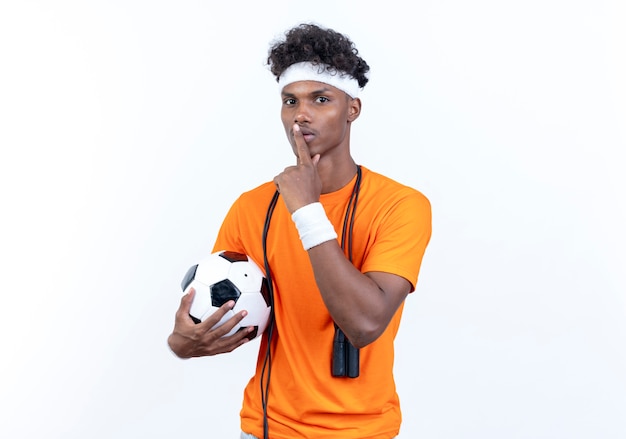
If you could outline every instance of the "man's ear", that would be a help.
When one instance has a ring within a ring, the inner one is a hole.
[[[348,116],[348,122],[352,122],[358,118],[361,112],[361,100],[358,98],[354,98],[349,101]]]

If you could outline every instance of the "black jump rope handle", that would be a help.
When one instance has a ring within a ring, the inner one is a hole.
[[[332,367],[332,377],[344,377],[355,378],[359,376],[359,350],[350,343],[341,329],[335,326],[335,334],[333,344]]]

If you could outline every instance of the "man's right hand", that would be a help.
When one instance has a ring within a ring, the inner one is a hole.
[[[255,328],[247,327],[240,330],[231,336],[223,337],[229,332],[248,314],[245,310],[236,314],[219,327],[212,329],[234,305],[234,301],[227,302],[203,322],[196,324],[189,315],[191,305],[196,291],[192,289],[182,297],[180,305],[176,313],[174,330],[168,338],[168,343],[172,351],[180,358],[186,358],[208,356],[230,352],[248,341],[247,337]]]

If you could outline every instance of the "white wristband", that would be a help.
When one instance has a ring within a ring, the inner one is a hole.
[[[311,248],[326,242],[337,238],[337,234],[332,224],[329,220],[321,203],[316,202],[303,206],[292,213],[292,220],[294,221],[304,248],[307,252]]]

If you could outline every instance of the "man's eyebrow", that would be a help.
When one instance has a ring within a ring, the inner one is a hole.
[[[332,89],[327,87],[323,87],[323,88],[316,90],[313,91],[309,94],[313,95],[317,95],[327,93],[331,91],[332,91]]]
[[[332,92],[332,89],[328,87],[324,87],[319,89],[311,91],[308,95],[311,96],[323,94],[330,92]],[[292,98],[296,97],[296,95],[292,93],[285,92],[281,92],[283,97],[288,97]]]

